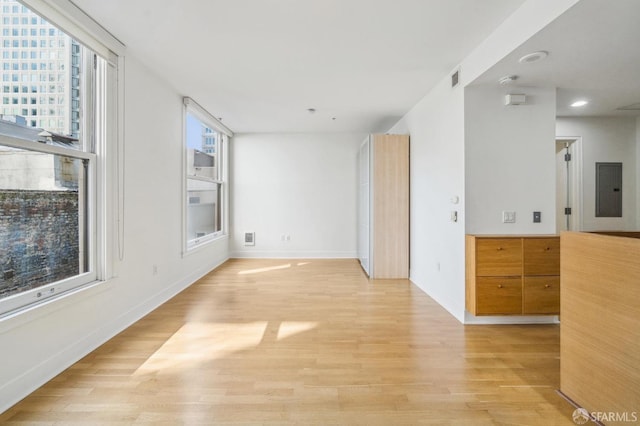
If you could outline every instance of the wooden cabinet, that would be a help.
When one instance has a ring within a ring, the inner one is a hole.
[[[559,315],[560,299],[560,245],[558,236],[490,236],[466,235],[466,310],[475,315]]]
[[[520,276],[522,272],[522,243],[520,239],[498,238],[493,239],[483,239],[476,245],[477,265],[477,270],[476,275],[481,276]]]
[[[603,421],[609,426],[636,424],[640,405],[640,308],[640,232],[610,232],[603,235],[599,234],[576,232],[562,232],[562,318],[560,326],[560,391],[567,397],[589,412],[620,413],[618,417]]]
[[[522,239],[523,245],[523,273],[525,276],[530,275],[536,276],[543,275],[559,275],[560,271],[560,242],[559,237],[528,237]]]
[[[540,314],[558,314],[560,309],[560,276],[525,276],[523,284],[523,314],[535,315]]]
[[[478,314],[490,315],[509,314],[520,314],[522,311],[522,281],[520,277],[514,277],[506,276],[504,277],[478,277],[476,283],[476,302],[478,309]]]
[[[359,217],[358,256],[363,268],[371,278],[384,279],[393,279],[408,278],[409,270],[409,135],[384,135],[371,135],[363,144],[359,153],[360,180],[359,185]]]

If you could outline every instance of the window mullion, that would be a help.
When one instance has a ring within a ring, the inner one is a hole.
[[[0,145],[21,149],[58,155],[80,159],[93,159],[96,157],[93,153],[81,151],[73,149],[59,147],[54,145],[15,138],[11,136],[0,134]]]

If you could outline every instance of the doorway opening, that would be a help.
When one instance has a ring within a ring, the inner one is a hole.
[[[582,144],[581,137],[556,137],[556,232],[559,233],[563,231],[580,231],[582,227]]]

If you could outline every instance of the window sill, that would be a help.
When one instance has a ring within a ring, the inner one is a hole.
[[[90,297],[95,296],[112,288],[111,284],[113,280],[95,281],[49,298],[40,302],[32,304],[8,313],[0,317],[0,334],[7,332],[14,328],[19,327],[63,309],[71,305],[74,305]]]
[[[219,236],[208,239],[197,244],[191,247],[186,247],[183,252],[183,258],[195,253],[199,252],[206,248],[210,247],[214,243],[229,240],[229,234],[224,234]]]

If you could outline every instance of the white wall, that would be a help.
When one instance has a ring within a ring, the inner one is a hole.
[[[582,225],[581,229],[586,231],[603,230],[637,230],[637,202],[636,171],[638,162],[636,155],[638,137],[635,117],[562,117],[557,119],[556,132],[557,136],[578,136],[582,137],[583,163],[583,188]],[[623,162],[623,218],[595,218],[595,162]]]
[[[640,228],[640,115],[636,119],[636,228]]]
[[[555,179],[556,167],[555,144],[555,89],[517,89],[518,93],[525,93],[527,97],[526,105],[504,106],[504,97],[508,90],[498,86],[496,81],[496,87],[466,87],[465,92],[465,152],[466,232],[470,234],[554,234],[556,225],[555,202]],[[502,211],[516,211],[516,223],[502,223]],[[533,223],[533,211],[541,211],[542,223]]]
[[[360,134],[238,134],[233,141],[231,155],[232,239],[232,257],[280,257],[299,258],[322,257],[330,258],[357,257],[357,155],[360,144],[366,135]],[[256,232],[254,247],[246,247],[243,243],[244,232]],[[282,241],[282,235],[290,235],[290,241]]]
[[[228,240],[221,240],[187,257],[182,258],[182,166],[182,100],[179,94],[168,88],[168,84],[154,77],[153,72],[128,56],[126,71],[126,187],[124,257],[122,262],[114,260],[117,277],[108,282],[0,321],[0,413],[89,352],[171,297],[228,257]],[[115,235],[114,220],[110,225],[110,235]],[[158,265],[158,275],[153,275],[153,265]],[[113,180],[116,175],[110,174],[109,179]]]
[[[389,131],[395,133],[409,133],[411,137],[411,205],[410,210],[411,280],[439,303],[461,322],[471,321],[465,315],[465,256],[464,252],[465,218],[465,106],[463,88],[579,0],[528,0],[459,65],[461,83],[457,89],[451,89],[448,75]],[[458,223],[451,222],[450,213],[453,209],[458,211]],[[460,196],[460,203],[456,205],[450,201],[453,196]]]
[[[410,133],[410,279],[462,322],[464,305],[464,103],[462,87],[451,89],[449,77],[443,80],[397,124],[391,129],[391,133]],[[451,210],[459,211],[458,223],[450,221]],[[451,204],[451,198],[458,196],[460,204]]]

